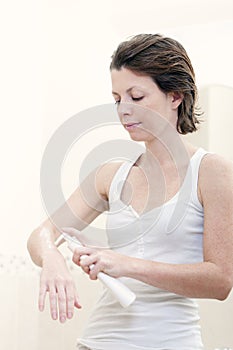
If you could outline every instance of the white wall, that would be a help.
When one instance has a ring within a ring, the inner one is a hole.
[[[5,262],[1,268],[1,273],[6,274],[11,255],[15,255],[27,260],[26,241],[29,234],[42,220],[46,216],[41,203],[39,183],[40,163],[44,148],[52,134],[62,122],[83,109],[112,101],[108,68],[111,54],[118,43],[131,35],[142,32],[160,32],[180,40],[187,50],[195,68],[199,88],[203,88],[211,84],[227,85],[233,87],[233,52],[231,43],[233,31],[233,2],[229,0],[220,1],[160,1],[144,1],[143,6],[133,1],[107,1],[45,0],[38,2],[12,0],[1,4],[0,17],[0,31],[2,36],[1,71],[1,169],[1,230],[2,244],[0,250],[1,257]],[[233,147],[231,138],[228,133],[229,145]],[[226,338],[220,340],[224,346]],[[225,345],[233,346],[233,342]],[[35,345],[30,344],[30,350]]]
[[[40,221],[44,214],[40,202],[39,179],[40,163],[43,151],[50,137],[60,124],[76,113],[86,108],[104,103],[112,102],[109,72],[108,68],[111,54],[120,41],[135,33],[153,31],[173,36],[182,42],[189,53],[196,71],[198,87],[202,87],[213,83],[217,84],[233,86],[233,71],[230,66],[233,59],[233,51],[230,43],[233,30],[233,20],[187,25],[187,15],[194,24],[196,22],[189,16],[192,9],[188,7],[188,1],[181,2],[183,7],[170,3],[170,11],[160,13],[159,6],[150,0],[144,10],[145,16],[141,16],[141,10],[134,6],[132,11],[132,2],[122,5],[121,0],[117,5],[112,1],[95,2],[69,1],[43,1],[39,4],[24,0],[23,2],[12,1],[2,5],[1,18],[2,35],[1,76],[1,118],[2,122],[1,143],[1,181],[3,227],[5,247],[4,252],[14,253],[17,246],[17,252],[25,254],[25,240],[29,233]],[[194,14],[202,13],[196,21],[204,20],[199,1]],[[230,14],[231,1],[226,1],[226,15]],[[224,17],[220,10],[225,7],[215,5],[220,17]],[[211,13],[204,7],[207,19],[211,18]],[[183,17],[186,26],[181,26]],[[155,16],[150,15],[154,10]],[[164,11],[164,5],[160,5]]]

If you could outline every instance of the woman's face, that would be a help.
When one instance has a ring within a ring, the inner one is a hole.
[[[138,141],[148,141],[156,137],[155,135],[161,132],[169,121],[175,127],[177,119],[177,108],[174,103],[175,98],[173,93],[166,94],[159,89],[156,83],[148,76],[139,74],[125,68],[121,68],[120,70],[113,69],[111,72],[112,84],[112,93],[116,102],[118,114],[121,122],[125,128],[130,134],[131,138]]]

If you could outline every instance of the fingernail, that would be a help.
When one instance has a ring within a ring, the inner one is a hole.
[[[73,317],[73,313],[69,312],[68,313],[68,317],[69,319]]]
[[[66,319],[63,315],[60,319],[60,322],[63,323],[67,320]]]
[[[57,319],[57,315],[58,314],[54,313],[52,315],[53,320],[56,320]]]

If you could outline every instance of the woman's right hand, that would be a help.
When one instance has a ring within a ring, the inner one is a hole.
[[[81,306],[79,303],[78,297],[75,285],[73,279],[69,270],[68,269],[63,256],[56,248],[47,253],[43,260],[41,276],[40,280],[39,303],[39,310],[43,312],[45,305],[46,293],[49,293],[50,309],[51,316],[53,320],[57,320],[59,315],[60,322],[64,323],[68,317],[69,320],[73,317],[74,311],[74,307],[81,308]]]

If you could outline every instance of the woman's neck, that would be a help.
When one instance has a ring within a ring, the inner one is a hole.
[[[138,159],[137,165],[143,168],[146,173],[155,173],[159,167],[166,175],[175,171],[178,173],[180,178],[183,179],[186,173],[188,165],[189,165],[191,156],[194,154],[197,148],[185,140],[184,141],[180,135],[177,136],[175,142],[171,142],[175,140],[170,140],[165,144],[160,141],[156,139],[151,142],[145,144],[146,148],[146,152]]]

